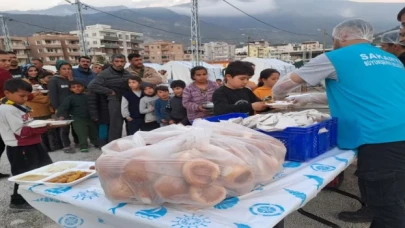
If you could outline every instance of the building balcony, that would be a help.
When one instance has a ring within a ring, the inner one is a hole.
[[[130,42],[133,43],[143,43],[143,40],[139,39],[130,39]]]
[[[28,49],[28,46],[22,45],[12,45],[12,48],[16,50],[23,50]]]
[[[26,54],[18,54],[16,55],[17,59],[27,59],[28,57],[28,55]]]
[[[64,54],[63,53],[51,52],[44,52],[42,53],[38,53],[41,55],[49,56],[62,57],[63,59]]]
[[[139,51],[145,50],[143,48],[139,47],[132,47],[129,49]]]
[[[68,52],[68,55],[71,56],[79,56],[82,54],[79,52]]]
[[[103,37],[100,39],[104,40],[117,41],[120,39],[118,37],[114,36],[102,36]]]
[[[101,44],[101,47],[110,48],[120,48],[120,45],[116,44]]]

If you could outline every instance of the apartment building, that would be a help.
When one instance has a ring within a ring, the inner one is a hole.
[[[131,53],[140,53],[143,49],[141,46],[143,42],[143,34],[141,33],[112,29],[110,25],[97,24],[95,25],[86,26],[84,33],[87,48],[90,56],[93,56],[94,60],[99,56],[101,56],[108,60],[114,54],[122,54],[126,56]],[[69,33],[77,35],[79,31],[72,31]]]
[[[264,58],[268,58],[270,52],[269,43],[269,42],[262,40],[260,41],[250,41],[248,45],[248,55],[249,57]]]
[[[183,61],[184,59],[184,48],[182,44],[178,44],[174,42],[166,41],[155,41],[155,42],[147,44],[144,45],[144,57],[145,61],[148,61],[152,63],[164,64],[170,61]]]
[[[79,40],[77,36],[70,34],[58,33],[43,32],[39,33],[35,33],[32,37],[28,37],[28,41],[31,52],[31,58],[38,58],[42,59],[45,65],[55,65],[57,60],[65,60],[72,64],[77,64],[80,56],[80,49]]]
[[[28,42],[28,38],[26,37],[10,37],[11,39],[12,50],[17,53],[16,54],[17,58],[21,65],[22,64],[26,64],[28,59],[30,58],[30,48]],[[0,49],[5,50],[6,48],[4,42],[4,37],[0,37]]]
[[[235,45],[231,45],[225,42],[212,42],[208,43],[204,43],[203,45],[203,49],[205,53],[205,61],[224,61],[233,60],[235,57]]]

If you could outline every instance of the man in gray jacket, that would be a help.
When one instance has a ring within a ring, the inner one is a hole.
[[[107,96],[109,113],[110,118],[109,133],[109,142],[122,137],[123,118],[121,112],[121,103],[122,95],[125,91],[129,89],[128,84],[128,78],[132,76],[129,72],[124,69],[125,63],[126,63],[125,56],[121,54],[116,54],[112,56],[112,66],[103,71],[93,80],[89,83],[88,88],[91,92]]]

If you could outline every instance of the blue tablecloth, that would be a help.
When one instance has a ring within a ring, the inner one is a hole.
[[[51,188],[43,185],[25,186],[20,186],[20,192],[31,205],[65,228],[89,228],[118,227],[127,228],[131,227],[142,228],[156,227],[187,228],[257,228],[272,227],[289,214],[304,206],[309,201],[315,197],[323,187],[336,177],[340,173],[353,161],[356,155],[354,151],[343,151],[336,148],[319,157],[306,163],[290,162],[285,162],[282,169],[274,178],[273,182],[265,186],[260,186],[247,195],[227,199],[214,207],[201,210],[193,211],[166,206],[135,205],[123,203],[112,203],[106,199],[97,177],[92,178],[82,183],[72,187],[58,188]]]

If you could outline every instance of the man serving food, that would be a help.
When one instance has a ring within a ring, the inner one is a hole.
[[[343,22],[335,27],[332,35],[334,40],[333,44],[335,50],[321,55],[313,59],[306,65],[292,73],[281,78],[273,88],[273,98],[278,99],[284,99],[287,93],[304,84],[316,85],[326,79],[326,94],[309,94],[291,98],[298,106],[310,103],[329,104],[331,115],[338,118],[338,146],[342,149],[358,150],[358,165],[356,173],[362,198],[374,216],[371,227],[376,228],[388,227],[393,228],[405,228],[405,93],[405,68],[397,57],[371,45],[374,33],[370,23],[360,19],[351,19]],[[364,212],[364,208],[356,212],[342,214],[354,218]]]

